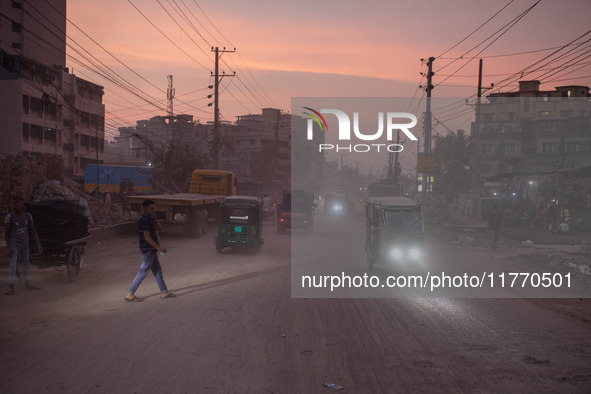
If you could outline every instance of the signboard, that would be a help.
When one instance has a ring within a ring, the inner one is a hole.
[[[432,153],[419,153],[418,155],[417,166],[417,172],[420,173],[428,173],[433,172],[434,168],[434,154]]]

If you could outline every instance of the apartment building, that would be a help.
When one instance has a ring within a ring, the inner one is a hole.
[[[77,77],[66,68],[66,0],[46,1],[15,1],[0,1],[0,131],[0,158],[15,155],[35,156],[50,155],[63,157],[65,172],[70,175],[83,175],[85,164],[104,162],[104,120],[103,87]]]
[[[147,165],[152,159],[154,150],[165,150],[177,146],[195,146],[201,151],[205,152],[207,148],[207,127],[194,120],[194,115],[180,114],[178,115],[156,116],[149,119],[136,121],[136,126],[118,128],[119,134],[112,143],[107,146],[105,154],[105,161],[110,164],[128,164]]]
[[[575,85],[557,87],[553,90],[540,90],[540,81],[520,81],[518,91],[490,94],[477,110],[477,121],[473,123],[472,141],[477,145],[478,173],[485,177],[509,178],[551,171],[564,168],[576,168],[591,166],[591,114],[590,87]]]

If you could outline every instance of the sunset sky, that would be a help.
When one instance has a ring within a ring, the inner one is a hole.
[[[424,111],[421,72],[427,72],[421,58],[436,57],[433,97],[471,98],[476,94],[479,57],[484,59],[484,87],[494,83],[502,92],[514,89],[522,71],[529,66],[542,69],[524,75],[523,79],[540,79],[545,90],[564,85],[580,84],[591,86],[591,45],[569,46],[541,63],[535,64],[572,41],[579,44],[591,39],[590,28],[591,3],[587,0],[499,0],[479,1],[457,0],[444,1],[428,0],[404,1],[305,0],[296,2],[276,0],[228,1],[162,0],[77,0],[68,2],[68,31],[69,43],[67,65],[79,76],[105,86],[107,138],[112,138],[119,126],[133,126],[137,120],[166,114],[167,75],[173,75],[175,92],[174,112],[191,114],[203,123],[214,119],[207,86],[213,84],[214,58],[211,47],[217,46],[236,51],[222,55],[221,71],[238,76],[223,78],[220,108],[223,120],[234,121],[236,116],[260,112],[262,107],[273,107],[289,112],[291,97],[416,97],[417,113]],[[441,120],[454,131],[471,115],[464,105]],[[89,64],[75,49],[91,53],[109,68]],[[128,85],[124,90],[113,81],[119,79]],[[112,72],[118,75],[107,80],[103,74]]]

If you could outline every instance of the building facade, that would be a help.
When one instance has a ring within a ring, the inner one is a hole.
[[[0,58],[0,122],[1,126],[0,159],[9,155],[20,155],[30,156],[51,155],[63,157],[65,173],[75,176],[83,175],[85,164],[103,162],[104,142],[104,120],[103,87],[77,77],[66,68],[66,0],[52,1],[22,1],[0,2]]]
[[[530,175],[550,172],[566,168],[575,169],[591,165],[591,104],[588,86],[560,86],[548,91],[540,90],[540,81],[520,81],[518,91],[490,94],[477,110],[477,121],[473,123],[471,139],[476,148],[477,171],[484,181],[489,180],[510,184],[513,179],[521,182]]]
[[[194,146],[200,151],[205,151],[207,147],[207,127],[194,120],[192,115],[180,114],[182,115],[155,116],[149,119],[136,121],[136,126],[118,128],[119,134],[112,143],[108,144],[105,154],[105,161],[110,164],[127,164],[148,165],[154,156],[154,151],[166,150],[176,146]]]
[[[235,172],[239,179],[251,179],[264,182],[279,181],[285,185],[289,185],[291,165],[291,115],[282,112],[278,109],[270,108],[263,108],[261,114],[251,114],[238,116],[235,127],[224,130],[221,140],[222,144],[220,152],[220,168]]]

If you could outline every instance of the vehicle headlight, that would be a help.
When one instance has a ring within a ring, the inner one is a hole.
[[[419,249],[415,248],[413,248],[409,250],[409,257],[413,259],[417,259],[419,258],[421,254]]]
[[[398,259],[402,257],[402,250],[398,248],[395,248],[390,251],[390,256],[393,258]]]

